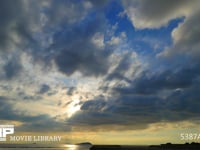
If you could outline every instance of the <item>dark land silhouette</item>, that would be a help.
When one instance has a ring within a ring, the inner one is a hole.
[[[88,142],[84,142],[75,144],[76,145],[87,145],[92,146],[92,143]]]
[[[153,145],[149,147],[152,148],[153,148],[156,149],[154,148],[160,149],[158,148],[163,149],[169,150],[167,149],[172,150],[180,150],[178,149],[185,150],[200,150],[200,143],[198,143],[192,142],[191,144],[187,143],[183,144],[173,144],[169,143],[165,144],[162,144],[159,146],[154,145],[156,146]]]
[[[94,145],[89,149],[92,150],[200,150],[200,143],[196,143],[192,142],[194,143],[176,144],[172,144],[170,143],[158,145],[144,146],[128,146],[112,145]]]

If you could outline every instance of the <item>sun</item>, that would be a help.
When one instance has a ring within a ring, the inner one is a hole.
[[[68,117],[70,117],[75,113],[80,110],[81,105],[79,104],[80,102],[80,100],[74,100],[68,105],[67,109],[67,113]]]

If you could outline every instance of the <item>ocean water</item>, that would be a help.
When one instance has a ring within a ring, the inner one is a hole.
[[[13,144],[11,145],[0,145],[0,150],[27,150],[25,149],[32,150],[89,150],[90,146],[88,145],[41,145],[31,144],[27,145],[23,144]]]
[[[89,150],[91,146],[92,145],[69,145],[65,144],[61,145],[55,145],[39,144],[12,144],[8,145],[4,144],[0,144],[0,150]],[[149,148],[146,146],[121,146],[121,149],[124,150],[148,150]],[[159,150],[160,149],[155,149],[157,150]],[[115,150],[115,148],[112,149]],[[154,149],[150,149],[152,150],[154,150]]]

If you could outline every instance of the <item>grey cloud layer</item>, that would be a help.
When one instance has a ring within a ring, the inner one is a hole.
[[[13,45],[14,46],[20,46],[20,48],[24,48],[26,45],[28,41],[34,42],[34,40],[32,37],[32,32],[33,32],[40,26],[40,17],[39,13],[35,13],[35,12],[39,12],[40,8],[40,6],[38,3],[34,3],[33,1],[26,2],[21,0],[11,1],[13,0],[8,0],[6,1],[1,1],[0,4],[1,18],[0,25],[1,23],[0,35],[1,39],[0,46],[0,50],[7,51],[13,49]],[[34,10],[34,11],[31,10],[35,9]]]
[[[40,58],[41,61],[47,63],[50,67],[51,60],[56,63],[60,71],[68,75],[72,75],[75,71],[79,71],[85,75],[97,75],[105,73],[108,69],[109,62],[108,61],[109,54],[108,50],[99,51],[92,42],[92,36],[97,32],[102,32],[105,24],[104,16],[99,13],[93,18],[97,18],[89,21],[87,17],[83,28],[81,23],[85,18],[92,8],[98,9],[98,5],[100,6],[104,3],[86,1],[75,4],[71,1],[40,1],[38,4],[33,1],[26,1],[19,0],[15,1],[1,1],[1,14],[6,16],[2,16],[1,22],[0,36],[2,40],[0,44],[2,51],[9,51],[9,44],[11,50],[19,49],[24,51],[26,53],[31,54],[36,61]],[[17,71],[17,67],[12,73],[9,69],[15,64],[9,63],[4,67],[5,73],[8,78],[12,78]],[[39,40],[36,34],[37,32],[41,32],[41,37]],[[20,66],[20,61],[16,62],[16,66]],[[52,42],[47,42],[52,39]]]
[[[76,114],[69,119],[68,122],[76,126],[82,125],[86,125],[90,127],[94,126],[98,127],[100,125],[105,126],[109,125],[113,125],[124,126],[124,129],[140,129],[147,128],[149,124],[163,121],[168,122],[184,121],[186,120],[195,121],[199,119],[199,115],[200,113],[199,109],[200,105],[199,101],[200,97],[199,92],[199,79],[195,78],[193,84],[186,88],[185,88],[184,84],[180,84],[184,86],[177,86],[176,89],[165,92],[169,87],[164,85],[154,84],[153,88],[157,86],[161,86],[160,89],[156,89],[156,90],[159,94],[157,94],[155,94],[154,89],[152,91],[148,91],[148,94],[140,91],[136,92],[131,87],[125,89],[130,92],[124,92],[122,89],[108,98],[97,99],[88,101],[83,104],[80,112]],[[162,96],[158,95],[162,93],[164,94]],[[146,82],[146,86],[148,86],[148,82]],[[127,126],[131,124],[133,126]]]
[[[139,1],[135,0],[131,1],[126,0],[122,2],[125,8],[125,10],[133,25],[137,28],[143,29],[144,28],[158,28],[160,27],[168,24],[170,20],[180,17],[189,15],[190,14],[197,9],[198,11],[198,7],[195,6],[199,4],[198,0],[194,0],[190,1],[186,0],[168,1],[160,0],[152,0],[154,1],[143,0]]]
[[[3,69],[5,74],[5,78],[8,79],[13,79],[11,78],[15,77],[20,74],[20,73],[22,69],[21,63],[20,62],[17,57],[19,56],[11,56],[13,57],[9,58],[5,65],[4,64]]]
[[[172,36],[174,41],[174,45],[173,46],[166,49],[160,54],[159,55],[159,56],[170,57],[174,55],[179,55],[188,56],[198,60],[200,55],[200,50],[199,52],[200,46],[200,42],[199,38],[200,34],[200,30],[198,27],[200,24],[200,22],[198,18],[200,17],[200,15],[199,11],[197,11],[189,17],[185,19],[185,21],[181,24],[180,24],[178,28],[177,28],[172,32]]]

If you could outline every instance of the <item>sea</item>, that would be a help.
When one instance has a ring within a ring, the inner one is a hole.
[[[89,150],[92,145],[71,145],[67,144],[57,145],[48,145],[40,144],[42,145],[36,144],[12,144],[8,145],[4,144],[0,144],[0,150]],[[122,146],[121,148],[125,150],[148,150],[148,147],[146,146]],[[115,149],[116,148],[112,149],[115,150]],[[157,148],[156,150],[158,150]]]
[[[0,150],[27,150],[25,149],[32,150],[89,150],[91,146],[89,145],[71,145],[67,144],[57,145],[48,145],[40,144],[42,145],[36,144],[11,144],[13,145],[0,144]]]

